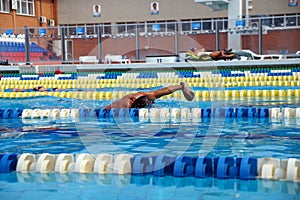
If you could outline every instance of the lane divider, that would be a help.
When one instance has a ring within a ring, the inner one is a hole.
[[[176,72],[165,72],[167,71],[162,72],[149,70],[145,71],[141,71],[133,73],[129,72],[129,73],[120,71],[100,73],[87,73],[55,74],[51,73],[37,74],[36,73],[30,74],[5,74],[2,78],[6,80],[7,79],[33,80],[48,79],[92,79],[90,78],[99,79],[119,79],[142,78],[146,78],[163,77],[167,78],[178,77],[208,77],[212,76],[223,77],[253,77],[270,76],[268,77],[277,76],[294,76],[299,74],[299,67],[291,67],[283,69],[278,67],[274,68],[269,67],[268,69],[258,68],[247,69],[243,68],[235,70],[221,70],[205,71],[183,70],[179,70]]]
[[[288,99],[298,99],[300,96],[300,89],[282,89],[274,90],[276,89],[267,90],[269,89],[256,90],[248,89],[244,88],[240,90],[195,90],[195,101],[202,101],[225,100],[244,100],[248,99],[250,100],[255,99],[272,100],[281,99],[279,100]],[[52,96],[60,98],[70,98],[92,100],[116,100],[121,98],[127,94],[137,92],[135,91],[87,91],[65,91],[59,90],[57,91],[35,92],[34,91],[14,92],[0,92],[0,98],[13,99],[18,99],[38,97],[45,96]],[[185,101],[184,97],[181,93],[177,92],[168,96],[164,96],[163,99],[173,99]]]
[[[79,118],[80,116],[80,110],[78,109],[24,109],[20,117],[24,119],[34,119],[53,118],[57,119],[58,118],[73,118],[71,119]]]
[[[170,80],[158,79],[153,80],[141,81],[129,82],[131,81],[113,81],[104,83],[91,81],[87,83],[82,83],[81,81],[67,82],[59,82],[51,80],[47,81],[42,80],[35,83],[18,83],[17,81],[10,83],[1,83],[1,89],[3,90],[13,88],[18,88],[30,90],[36,86],[42,85],[46,88],[55,88],[65,89],[88,88],[90,89],[95,88],[114,88],[118,87],[123,88],[149,88],[153,87],[164,86],[168,84],[178,84],[180,81],[185,82],[190,86],[193,87],[220,88],[228,88],[240,86],[243,87],[251,87],[264,86],[266,87],[271,86],[275,86],[296,87],[300,85],[300,81],[292,79],[293,80],[275,80],[271,81],[262,79],[256,80],[245,80],[241,79],[231,80],[215,80],[211,78],[206,80],[198,79],[185,78]]]
[[[261,107],[242,107],[234,108],[230,107],[226,108],[221,108],[216,108],[143,108],[139,109],[135,108],[129,109],[124,108],[120,109],[114,109],[106,110],[105,108],[93,109],[87,109],[89,108],[81,109],[72,108],[70,109],[66,108],[60,109],[56,108],[52,109],[0,109],[0,119],[19,119],[17,118],[26,119],[75,119],[92,117],[101,119],[104,118],[137,118],[142,121],[147,120],[170,120],[168,119],[185,120],[207,118],[275,118],[279,119],[284,118],[300,118],[300,108],[291,108],[285,107],[281,108],[277,107],[273,108]]]
[[[221,179],[231,179],[233,178],[247,180],[256,179],[289,181],[296,182],[300,182],[300,160],[295,158],[282,159],[274,158],[263,158],[241,157],[222,156],[213,158],[209,157],[172,156],[160,155],[150,157],[140,156],[135,156],[128,154],[119,154],[115,155],[107,154],[98,154],[96,155],[84,153],[75,155],[71,154],[53,154],[45,153],[37,155],[28,153],[22,154],[0,154],[0,173],[9,173],[15,171],[22,173],[30,173],[34,172],[41,173],[58,173],[62,174],[69,173],[79,173],[83,174],[87,173],[104,174],[118,174],[123,175],[125,174],[140,175],[150,174],[156,176],[166,176],[185,177],[190,176],[198,178],[214,177]]]
[[[169,78],[164,77],[146,78],[136,79],[129,76],[128,77],[115,79],[116,78],[102,79],[91,78],[89,79],[82,79],[78,77],[77,79],[46,79],[43,77],[39,79],[31,80],[1,77],[1,89],[18,88],[31,89],[38,85],[42,85],[48,88],[56,87],[65,89],[78,88],[101,88],[110,87],[145,88],[163,86],[167,84],[177,84],[180,82],[187,82],[190,86],[207,87],[209,88],[216,87],[250,86],[299,86],[300,84],[299,72],[288,75],[282,75],[279,73],[274,73],[274,75],[269,76],[266,74],[255,74],[244,76],[223,76],[215,74],[202,75],[199,77],[198,75],[190,77],[191,76],[174,77],[170,76]],[[232,73],[236,75],[234,71]]]

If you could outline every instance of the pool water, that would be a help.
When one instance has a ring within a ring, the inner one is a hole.
[[[93,117],[75,119],[0,119],[0,153],[30,153],[37,154],[46,153],[57,154],[64,153],[77,154],[84,153],[95,154],[106,153],[114,155],[124,153],[134,155],[150,156],[159,154],[176,156],[180,155],[217,157],[222,156],[244,157],[248,156],[258,158],[270,157],[283,159],[292,158],[300,159],[300,120],[296,118],[287,119],[257,118],[221,118],[217,119],[209,118],[196,121],[183,121],[172,119],[161,121],[142,120],[134,118],[124,119],[113,118],[100,119]],[[263,180],[248,180],[186,177],[182,178],[168,176],[160,177],[149,175],[140,176],[132,175],[120,175],[110,174],[106,175],[69,173],[69,174],[9,173],[0,175],[0,199],[73,199],[212,199],[276,199],[281,200],[300,199],[300,183],[294,182]],[[1,98],[0,103],[6,108],[67,108],[74,107],[83,108],[91,106],[100,107],[107,105],[108,101],[95,101],[68,99],[49,97],[8,100]],[[263,101],[255,101],[256,106],[271,106],[273,102],[275,106],[296,105],[297,101],[278,100],[270,102]],[[156,103],[156,107],[186,107],[187,103],[170,100],[161,100]],[[224,102],[193,102],[191,107],[200,106],[207,107],[224,105]],[[226,102],[226,106],[253,105],[255,102],[232,101]]]
[[[300,198],[299,191],[300,184],[292,182],[266,181],[262,180],[252,180],[222,179],[206,178],[202,179],[191,177],[178,178],[170,176],[161,177],[157,177],[149,175],[140,176],[120,175],[69,174],[65,175],[59,174],[25,174],[12,173],[8,174],[0,174],[1,199],[28,199],[32,200],[49,199],[63,200],[100,199],[106,200],[113,199],[156,200],[176,199],[174,200],[190,199],[205,200],[234,199],[265,200],[269,199],[280,200],[296,200]]]
[[[300,140],[300,120],[295,119],[283,120],[261,119],[225,119],[213,120],[207,119],[197,123],[191,122],[146,122],[140,121],[122,122],[122,125],[114,120],[109,119],[103,120],[91,118],[93,119],[82,119],[76,122],[69,120],[42,120],[0,119],[2,126],[0,133],[1,142],[0,151],[3,152],[26,153],[50,153],[54,154],[63,153],[90,153],[95,154],[106,153],[113,154],[126,153],[136,155],[146,155],[162,153],[169,155],[179,155],[196,156],[206,154],[211,157],[224,156],[229,155],[239,157],[247,156],[256,157],[273,157],[285,159],[291,157],[300,159],[300,149],[298,148]],[[205,148],[208,148],[209,152],[204,152]]]

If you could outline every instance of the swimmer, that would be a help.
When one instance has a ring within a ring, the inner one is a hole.
[[[175,92],[176,91],[180,90],[182,91],[184,96],[188,101],[192,101],[194,97],[194,94],[188,86],[184,83],[180,83],[180,85],[176,85],[162,88],[158,90],[147,92],[139,92],[131,94],[129,94],[118,100],[105,107],[108,111],[112,108],[145,108],[150,106],[154,103],[155,99],[159,98],[163,96],[168,95]]]
[[[43,86],[37,86],[33,88],[32,91],[44,92],[47,91],[55,91],[59,89],[57,88],[48,89]],[[19,92],[30,91],[28,90],[17,88],[12,88],[11,90],[14,92]]]
[[[18,137],[28,133],[30,134],[33,133],[56,133],[54,132],[60,130],[57,126],[51,125],[47,125],[49,126],[25,126],[21,127],[13,128],[0,127],[0,139],[7,138]]]

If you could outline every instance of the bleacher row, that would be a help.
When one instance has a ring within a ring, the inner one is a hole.
[[[25,52],[2,52],[1,51],[0,56],[4,57],[4,59],[6,59],[11,62],[26,62],[26,57]],[[34,53],[30,53],[30,57],[31,61],[39,61],[43,55],[44,54],[40,52],[36,52]]]
[[[10,34],[2,33],[4,34],[0,34],[0,40],[4,42],[6,41],[9,42],[23,42],[24,44],[25,40],[25,34]]]
[[[148,157],[144,156],[135,156],[128,154],[121,154],[113,155],[104,153],[96,155],[84,153],[76,155],[62,153],[57,155],[53,154],[45,153],[38,155],[27,153],[19,155],[15,154],[0,154],[0,173],[9,173],[15,171],[22,173],[34,172],[43,173],[58,173],[63,174],[72,172],[84,174],[86,173],[105,174],[117,174],[122,175],[126,174],[141,175],[150,174],[156,176],[165,176],[186,177],[190,176],[198,178],[214,177],[222,179],[235,178],[246,180],[255,179],[257,178],[271,180],[300,181],[299,166],[300,168],[300,161],[295,158],[284,159],[266,158],[238,157],[222,156],[213,158],[209,157],[172,156],[160,155]]]
[[[0,59],[6,59],[10,62],[25,62],[26,60],[25,48],[25,44],[24,42],[16,41],[3,41],[1,37],[0,38]],[[42,59],[44,60],[48,60],[48,51],[42,47],[33,42],[31,43],[30,44],[30,56],[31,60],[36,61],[38,61]],[[44,58],[43,55],[47,55]]]

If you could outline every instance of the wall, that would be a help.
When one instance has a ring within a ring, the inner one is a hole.
[[[262,48],[263,54],[277,53],[281,50],[288,50],[288,54],[292,54],[299,50],[300,44],[300,31],[298,30],[293,29],[291,30],[282,31],[278,30],[269,32],[268,33],[267,35],[263,35],[262,40],[263,40],[262,44]],[[242,39],[242,49],[249,49],[257,53],[258,53],[258,37],[257,35],[253,35],[251,36],[243,36]]]
[[[221,17],[227,15],[227,11],[214,12],[203,5],[195,3],[194,0],[171,0],[155,1],[159,3],[159,15],[150,15],[150,5],[153,0],[128,0],[124,1],[116,0],[88,0],[84,1],[80,0],[64,0],[62,1],[58,1],[58,14],[60,24],[75,24],[94,23],[127,22],[147,21],[168,20],[178,20],[183,19]],[[102,8],[101,17],[93,17],[92,13],[93,9],[92,10],[94,4],[100,4]]]
[[[289,0],[253,0],[253,2],[249,4],[253,6],[253,9],[249,11],[249,15],[258,15],[277,14],[284,14],[295,13],[299,13],[300,9],[300,2],[298,2],[298,6],[292,7],[288,6],[288,4]]]
[[[98,40],[96,39],[74,39],[73,41],[74,59],[78,60],[80,56],[94,55],[97,56],[97,46]]]
[[[193,19],[227,17],[228,15],[227,11],[213,11],[209,8],[203,5],[194,2],[194,0],[165,0],[161,1],[157,0],[128,0],[124,1],[116,0],[84,0],[86,1],[78,0],[58,0],[58,19],[60,24],[72,24],[99,23],[130,22],[145,21],[174,20]],[[251,15],[283,14],[294,13],[299,13],[300,4],[296,7],[288,7],[288,0],[253,0],[251,4],[254,8],[248,12]],[[159,9],[160,11],[159,15],[150,15],[150,2],[159,2]],[[93,5],[97,4],[102,6],[102,12],[101,17],[93,17],[92,13],[93,9]],[[243,14],[245,14],[245,10],[243,10]],[[243,6],[245,6],[243,0]]]
[[[10,13],[0,13],[0,28],[14,28],[26,26],[34,27],[45,26],[48,24],[40,24],[38,20],[40,16],[46,16],[47,19],[55,19],[56,25],[61,24],[81,24],[125,22],[173,20],[193,19],[226,17],[228,16],[227,11],[213,11],[207,7],[194,2],[194,0],[165,0],[161,1],[157,0],[128,0],[124,1],[116,0],[63,0],[35,0],[35,16],[29,16],[17,15],[13,9]],[[251,4],[254,8],[248,12],[251,15],[284,14],[293,13],[299,13],[300,2],[297,7],[288,7],[288,0],[253,0]],[[92,17],[92,6],[99,3],[102,7],[102,16],[98,18]],[[150,2],[159,2],[160,15],[150,15]]]
[[[47,24],[42,24],[38,21],[40,16],[44,16],[48,19],[46,20],[53,19],[57,22],[57,8],[56,3],[57,5],[57,0],[35,0],[35,16],[28,16],[17,14],[15,10],[11,10],[11,12],[9,13],[0,13],[0,28],[5,28],[3,29],[10,28],[8,29],[17,28],[23,29],[24,26],[33,27],[45,27],[49,25]]]

